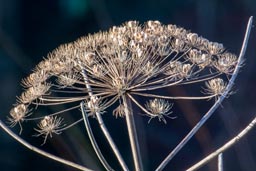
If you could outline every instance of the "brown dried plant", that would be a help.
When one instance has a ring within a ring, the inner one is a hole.
[[[22,80],[22,85],[26,90],[17,98],[17,102],[11,110],[8,119],[12,127],[19,123],[21,130],[24,121],[28,121],[27,124],[33,120],[38,122],[38,126],[35,130],[38,136],[43,136],[45,144],[47,138],[59,133],[83,121],[100,160],[107,170],[113,170],[108,164],[101,153],[90,129],[88,117],[95,117],[100,125],[123,170],[129,170],[110,135],[101,116],[111,106],[118,106],[113,112],[114,117],[125,117],[127,124],[131,147],[135,166],[135,170],[143,170],[133,116],[132,106],[136,105],[150,120],[156,118],[160,121],[167,123],[168,118],[172,118],[173,102],[178,99],[203,100],[214,98],[216,102],[222,97],[227,97],[231,87],[227,88],[236,68],[240,68],[242,60],[238,60],[237,56],[227,51],[221,43],[212,42],[196,34],[175,25],[164,25],[157,21],[149,21],[141,25],[136,21],[129,21],[120,26],[114,26],[108,31],[98,33],[80,38],[74,42],[62,45],[47,55],[45,59],[39,63],[28,77]],[[198,84],[198,92],[201,96],[178,96],[162,95],[159,90],[176,86]],[[38,106],[46,107],[64,104],[69,104],[70,108],[42,116],[34,116]],[[66,111],[82,109],[81,119],[71,124],[63,115]],[[79,167],[69,164],[74,167],[84,170],[90,170],[84,167]],[[138,97],[143,97],[147,103],[139,101]],[[167,164],[161,166],[156,170],[161,170]],[[205,86],[201,87],[202,82]]]

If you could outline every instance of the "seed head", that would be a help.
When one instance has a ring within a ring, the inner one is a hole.
[[[229,53],[225,53],[221,55],[220,55],[214,65],[217,70],[223,73],[228,74],[232,74],[233,70],[234,70],[235,66],[237,63],[237,56],[233,54]]]
[[[56,116],[45,116],[44,119],[41,120],[37,126],[39,127],[34,129],[39,133],[35,136],[41,136],[41,134],[44,138],[44,140],[43,144],[45,144],[48,137],[48,136],[52,137],[53,134],[59,134],[63,131],[61,129],[66,125],[64,124],[63,123],[63,118],[59,118]]]
[[[167,116],[171,114],[170,109],[172,108],[173,104],[171,104],[167,101],[163,99],[155,99],[153,100],[148,100],[150,101],[146,103],[146,109],[151,113],[148,113],[148,114],[151,119],[157,117],[158,117],[159,121],[161,121],[162,120],[165,124],[166,122],[166,121],[164,117],[165,116]]]
[[[28,111],[27,105],[22,104],[18,104],[18,105],[11,109],[10,112],[10,117],[7,118],[9,122],[11,127],[14,127],[18,122],[20,126],[20,135],[22,131],[22,127],[21,124],[24,120],[29,114],[29,109]]]
[[[219,78],[216,78],[211,80],[207,82],[206,83],[206,94],[218,96],[222,95],[224,92],[227,84],[225,83],[223,79]]]

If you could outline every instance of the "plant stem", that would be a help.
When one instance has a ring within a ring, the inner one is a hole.
[[[114,171],[108,163],[101,152],[95,139],[89,122],[88,115],[86,113],[84,105],[84,102],[81,102],[80,106],[82,113],[85,126],[90,140],[95,152],[96,152],[97,155],[100,161],[107,171]]]
[[[255,126],[256,122],[256,117],[255,117],[246,128],[243,129],[240,133],[225,144],[214,152],[209,155],[202,160],[197,163],[185,171],[192,171],[198,169],[204,165],[212,159],[214,158],[221,153],[222,153],[226,150],[234,145],[244,136]]]
[[[203,117],[194,127],[185,137],[169,154],[162,162],[157,168],[156,171],[161,171],[180,150],[181,150],[194,135],[209,118],[220,105],[225,98],[227,96],[231,89],[238,74],[240,68],[243,61],[243,59],[247,46],[251,29],[252,25],[252,21],[253,17],[251,16],[249,19],[243,43],[238,60],[237,65],[227,86],[224,93],[221,95],[215,103],[210,109]]]
[[[101,129],[107,140],[117,159],[121,166],[124,171],[128,171],[129,170],[122,157],[111,136],[109,133],[109,132],[105,125],[100,113],[98,112],[96,112],[96,117]],[[91,99],[94,96],[90,85],[89,84],[88,77],[85,70],[81,67],[82,72],[81,73],[83,77],[85,84],[86,87],[88,91],[88,93]]]
[[[17,141],[27,148],[41,155],[51,159],[55,161],[57,161],[61,163],[77,169],[79,170],[88,171],[94,171],[83,166],[67,160],[54,155],[44,151],[32,145],[26,141],[21,138],[12,131],[0,120],[0,126],[3,130]]]
[[[135,123],[130,99],[128,98],[124,95],[122,95],[122,97],[125,113],[126,122],[131,146],[134,163],[135,167],[135,171],[141,171],[143,170],[141,157],[140,152],[140,150],[138,140]]]
[[[223,153],[220,153],[218,156],[218,171],[223,171]]]

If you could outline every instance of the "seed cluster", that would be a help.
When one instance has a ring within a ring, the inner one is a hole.
[[[186,97],[181,97],[163,96],[151,93],[151,91],[179,85],[206,82],[205,93],[200,97],[195,97],[195,99],[204,99],[221,96],[227,84],[220,78],[215,78],[223,74],[230,76],[237,64],[237,57],[225,50],[222,44],[210,41],[200,36],[185,29],[172,24],[164,25],[157,21],[149,21],[141,25],[136,21],[129,21],[120,26],[114,26],[109,31],[101,32],[95,34],[80,38],[74,42],[62,45],[52,52],[48,54],[47,58],[40,62],[29,76],[22,81],[25,90],[18,98],[17,103],[14,108],[10,110],[10,120],[12,126],[25,120],[29,110],[28,108],[35,109],[35,106],[42,106],[66,104],[75,104],[85,100],[87,109],[93,116],[95,112],[104,113],[105,109],[112,105],[117,104],[117,109],[113,112],[115,116],[124,116],[123,105],[119,97],[125,95],[147,115],[151,118],[158,117],[160,121],[166,122],[163,116],[168,116],[171,112],[172,104],[167,100],[178,99],[186,99]],[[53,133],[58,133],[57,129],[62,121],[55,118],[46,119],[58,114],[64,113],[68,109],[44,117],[38,127],[39,132],[47,137]],[[139,96],[147,97],[149,101],[144,105],[136,99]],[[47,124],[48,119],[52,126],[50,130]],[[70,110],[78,108],[78,106],[70,108]],[[88,95],[93,93],[93,99]],[[92,90],[87,90],[89,85]]]

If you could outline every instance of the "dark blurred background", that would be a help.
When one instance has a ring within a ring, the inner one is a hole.
[[[256,0],[231,0],[227,1],[219,0],[144,0],[137,1],[133,0],[126,1],[115,0],[0,0],[0,96],[0,118],[4,120],[15,102],[16,96],[21,94],[22,88],[20,84],[21,79],[28,75],[36,64],[49,52],[61,44],[73,41],[81,36],[107,29],[114,25],[118,25],[129,20],[137,20],[141,22],[149,20],[158,20],[165,24],[169,23],[178,25],[197,33],[213,41],[221,42],[229,51],[238,54],[241,46],[248,18],[252,15],[256,16]],[[227,99],[192,140],[185,147],[168,165],[165,170],[184,170],[234,136],[249,123],[252,118],[256,116],[256,75],[256,43],[256,31],[254,26],[246,55],[245,65],[238,76],[234,89],[236,93]],[[196,123],[214,101],[210,101],[206,103],[187,101],[179,101],[174,103],[179,109],[175,115],[179,117],[174,120],[168,120],[167,126],[155,120],[147,125],[148,118],[138,116],[137,120],[145,170],[154,170],[166,156]],[[76,170],[45,158],[30,151],[8,136],[4,131],[0,130],[0,171],[23,171],[27,170],[44,171],[53,171],[58,170],[69,171]],[[56,136],[41,147],[47,151],[87,166],[96,170],[104,170],[96,158],[81,123],[81,127],[72,128],[60,136]],[[249,171],[256,170],[256,128],[247,135],[247,136],[231,149],[224,153],[224,171]],[[110,114],[105,114],[104,118],[117,143],[129,166],[132,165],[124,119],[116,119]],[[24,131],[23,138],[38,146],[42,143],[42,139],[30,136],[34,133]],[[98,142],[104,149],[104,153],[113,165],[117,164],[104,140]],[[216,159],[200,170],[216,170]],[[98,132],[97,124],[92,119],[92,123],[96,128],[96,136],[99,140],[103,135]],[[181,88],[179,89],[170,89],[170,93],[188,93]],[[115,169],[119,169],[118,165]]]

